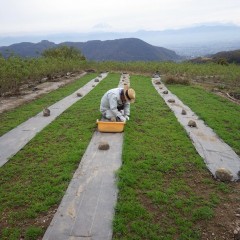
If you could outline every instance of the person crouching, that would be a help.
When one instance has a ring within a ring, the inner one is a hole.
[[[130,88],[127,87],[129,86],[124,86],[124,88],[114,88],[107,91],[103,96],[101,100],[100,109],[101,114],[102,112],[102,117],[109,120],[114,121],[118,121],[125,122],[131,118],[129,118],[130,114],[130,103],[136,102],[135,101],[135,99],[136,95],[134,89]]]

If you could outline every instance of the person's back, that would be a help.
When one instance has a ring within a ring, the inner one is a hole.
[[[107,91],[103,96],[101,100],[100,108],[100,112],[105,112],[106,110],[113,109],[110,107],[114,107],[113,104],[114,106],[116,101],[118,106],[122,104],[122,102],[120,98],[120,94],[122,90],[123,92],[123,88],[115,88]]]

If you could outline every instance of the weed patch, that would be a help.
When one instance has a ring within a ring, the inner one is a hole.
[[[164,77],[164,82],[167,84],[177,84],[186,85],[190,85],[190,83],[189,79],[184,76],[179,76],[167,75],[165,76]]]

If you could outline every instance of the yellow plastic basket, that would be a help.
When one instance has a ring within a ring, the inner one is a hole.
[[[124,130],[124,128],[125,122],[112,122],[104,121],[100,121],[97,119],[98,131],[101,132],[123,132]]]

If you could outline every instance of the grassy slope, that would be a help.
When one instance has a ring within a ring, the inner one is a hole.
[[[200,87],[176,85],[178,86],[170,85],[167,87],[175,94],[187,105],[203,120],[227,143],[235,150],[238,155],[240,155],[240,105],[233,103],[228,100],[216,95],[206,91]]]
[[[17,126],[31,117],[42,111],[44,107],[47,107],[64,98],[83,86],[92,79],[98,75],[95,74],[88,74],[76,81],[62,88],[60,88],[46,95],[45,95],[38,99],[31,102],[32,103],[27,103],[17,108],[7,112],[0,114],[1,121],[0,124],[0,136]]]
[[[27,239],[37,239],[37,236],[43,234],[42,222],[37,220],[57,206],[62,198],[75,170],[76,169],[96,127],[96,119],[100,117],[99,108],[99,103],[102,96],[109,88],[116,87],[119,81],[119,74],[112,74],[104,80],[92,91],[81,100],[76,103],[57,118],[54,122],[49,125],[31,141],[16,155],[6,164],[0,168],[0,218],[1,220],[0,239],[14,240],[19,239],[22,234]]]
[[[196,152],[189,138],[172,113],[155,90],[152,85],[149,78],[134,75],[131,79],[131,86],[137,91],[137,101],[131,108],[131,121],[127,124],[124,137],[123,160],[123,164],[119,173],[119,194],[114,223],[114,239],[162,239],[166,240],[179,239],[201,239],[202,233],[208,225],[214,224],[216,208],[226,200],[228,195],[225,193],[233,191],[230,185],[227,185],[214,181],[206,169],[203,161]],[[232,201],[228,199],[229,203]]]

